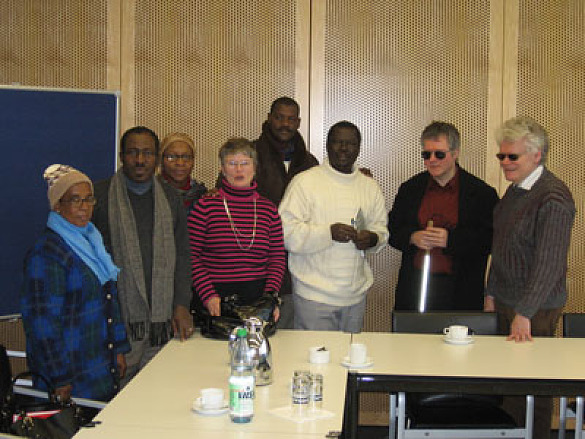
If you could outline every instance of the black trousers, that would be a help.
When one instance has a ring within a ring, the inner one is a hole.
[[[454,276],[447,274],[435,274],[429,273],[425,311],[440,311],[457,309],[455,301],[455,280]],[[419,311],[420,294],[422,281],[422,270],[415,269],[410,279],[410,294],[406,297],[396,297],[395,308],[396,311]]]

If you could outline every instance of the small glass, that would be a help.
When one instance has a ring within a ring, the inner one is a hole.
[[[297,374],[298,371],[295,371],[292,381],[292,406],[293,414],[297,416],[303,416],[308,409],[310,397],[310,374],[306,373],[301,373]]]
[[[322,409],[323,399],[323,375],[316,373],[310,375],[309,406],[312,411],[318,411]]]
[[[306,370],[296,370],[294,371],[293,372],[293,376],[291,380],[290,393],[291,397],[292,395],[292,394],[294,379],[299,376],[306,376],[308,380],[310,376],[310,371]]]

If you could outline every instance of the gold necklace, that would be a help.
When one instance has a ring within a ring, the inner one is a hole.
[[[236,227],[231,215],[227,202],[226,198],[224,196],[223,201],[225,210],[227,215],[235,238],[239,248],[244,251],[250,250],[254,242],[256,233],[257,219],[257,214],[256,199],[253,200],[254,206],[254,221],[252,233],[249,237],[239,231]],[[252,239],[247,247],[242,246],[240,241],[238,235],[243,238]]]

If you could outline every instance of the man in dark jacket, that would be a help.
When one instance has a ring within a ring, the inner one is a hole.
[[[257,190],[259,194],[269,198],[278,208],[287,186],[294,176],[318,164],[317,159],[308,151],[304,141],[298,130],[300,123],[300,109],[298,104],[294,99],[287,97],[280,97],[273,102],[266,120],[262,127],[262,135],[254,142],[257,153],[257,166],[255,179],[258,185]],[[292,289],[291,284],[290,273],[286,270],[280,293],[283,302],[278,327],[284,329],[293,329],[293,310],[291,298]]]
[[[294,99],[286,97],[280,97],[273,102],[266,120],[263,125],[261,136],[254,142],[258,157],[258,164],[255,178],[258,185],[258,192],[269,199],[278,207],[288,184],[295,175],[318,164],[317,160],[307,149],[304,141],[298,130],[301,120],[299,116],[300,109],[298,104]]]
[[[122,384],[123,386],[149,362],[174,334],[182,340],[193,335],[193,321],[188,309],[191,297],[189,255],[186,216],[182,201],[172,186],[161,184],[154,174],[159,155],[159,138],[150,128],[139,126],[128,130],[122,135],[120,157],[122,166],[115,175],[94,185],[94,196],[98,201],[91,220],[101,233],[106,247],[121,270],[117,283],[122,314],[132,351],[126,356],[127,372]]]
[[[395,310],[418,310],[420,305],[421,283],[425,252],[430,251],[430,271],[424,308],[428,311],[439,310],[482,310],[485,272],[488,258],[491,249],[493,209],[498,200],[496,190],[458,166],[460,138],[458,130],[450,123],[434,122],[425,128],[421,136],[422,156],[426,170],[401,185],[389,216],[390,245],[402,252],[402,259],[395,296]]]

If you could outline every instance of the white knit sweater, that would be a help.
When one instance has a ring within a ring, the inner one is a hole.
[[[294,293],[308,300],[335,306],[350,306],[360,302],[373,282],[372,271],[362,251],[358,250],[353,242],[341,243],[332,240],[330,226],[335,223],[351,224],[352,220],[361,215],[365,221],[361,227],[378,235],[378,243],[366,252],[377,252],[387,244],[388,234],[384,199],[380,188],[373,178],[367,177],[354,167],[352,174],[340,173],[332,168],[326,159],[322,165],[312,168],[296,176],[289,185],[279,209],[283,225],[285,246],[289,252],[289,267],[293,280]]]

